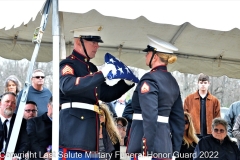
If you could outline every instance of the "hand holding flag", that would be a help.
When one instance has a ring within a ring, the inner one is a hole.
[[[127,66],[122,62],[118,59],[113,56],[109,53],[106,53],[105,56],[105,66],[110,65],[112,69],[107,75],[106,77],[110,80],[113,79],[123,79],[131,81],[137,83],[139,82],[139,80]],[[114,68],[113,66],[114,64]]]

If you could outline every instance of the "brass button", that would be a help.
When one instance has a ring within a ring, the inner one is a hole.
[[[87,58],[83,59],[86,61],[84,62],[87,62]]]
[[[145,143],[145,140],[143,140],[143,143]]]
[[[141,147],[144,149],[145,149],[145,146]]]
[[[84,119],[84,116],[81,116],[81,119]]]
[[[94,73],[90,72],[91,75]]]
[[[96,92],[96,97],[98,95]]]

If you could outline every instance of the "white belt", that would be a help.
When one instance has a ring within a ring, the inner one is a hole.
[[[99,113],[99,107],[96,105],[83,103],[77,102],[74,102],[70,103],[63,103],[61,106],[62,110],[63,109],[71,108],[72,105],[72,108],[77,108],[91,110],[96,112]]]
[[[168,121],[169,117],[162,116],[158,116],[157,122],[168,123]],[[133,116],[133,118],[131,119],[136,120],[143,120],[142,115],[143,114],[138,114],[134,113]]]

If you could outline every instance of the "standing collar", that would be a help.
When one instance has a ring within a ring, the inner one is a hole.
[[[160,65],[158,66],[157,66],[151,69],[151,71],[159,70],[166,71],[167,71],[167,66],[165,65]]]
[[[91,60],[89,59],[85,56],[84,56],[80,53],[75,50],[74,49],[71,56],[70,54],[70,58],[73,59],[82,60],[80,61],[88,62]]]

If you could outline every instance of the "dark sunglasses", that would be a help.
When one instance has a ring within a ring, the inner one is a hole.
[[[220,133],[224,133],[226,131],[223,129],[218,129],[216,128],[215,127],[214,132],[217,133],[220,131]]]
[[[28,112],[26,113],[31,113],[29,112],[35,113],[38,111],[36,110],[31,110],[29,109],[24,111]]]
[[[36,76],[32,78],[37,78],[37,79],[41,78],[44,79],[46,77],[44,76]]]
[[[189,121],[187,120],[185,120],[185,124],[189,124]]]

